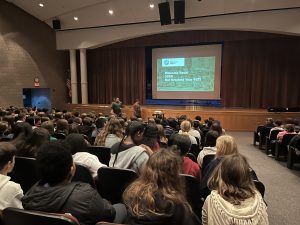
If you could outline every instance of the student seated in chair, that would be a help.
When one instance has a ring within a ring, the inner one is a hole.
[[[23,198],[22,201],[24,208],[28,210],[32,210],[56,213],[69,213],[78,219],[81,225],[94,225],[96,222],[101,221],[115,222],[122,223],[123,219],[120,219],[120,214],[123,213],[125,219],[126,213],[125,205],[120,204],[112,205],[106,200],[101,198],[101,196],[88,183],[71,182],[73,176],[74,176],[76,168],[69,150],[64,144],[57,142],[53,142],[41,147],[36,158],[37,168],[41,176],[41,180],[30,189]]]
[[[9,143],[5,142],[1,142],[0,145],[0,210],[4,210],[3,209],[8,207],[23,208],[22,205],[21,199],[23,196],[23,192],[19,184],[18,184],[14,182],[10,181],[10,177],[6,175],[11,172],[13,169],[15,162],[16,147],[13,145]]]

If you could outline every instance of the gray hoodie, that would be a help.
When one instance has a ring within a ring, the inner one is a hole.
[[[147,154],[145,149],[139,146],[133,145],[135,144],[127,145],[122,142],[121,142],[114,144],[111,149],[111,156],[109,164],[110,167],[113,167],[125,169],[131,169],[138,173],[140,173],[141,170],[144,164],[148,161],[149,157],[149,155]]]

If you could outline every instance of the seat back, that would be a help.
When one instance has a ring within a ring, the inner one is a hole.
[[[111,157],[110,152],[110,148],[109,148],[102,146],[90,146],[89,145],[88,150],[89,153],[94,155],[97,156],[100,162],[106,165],[109,165],[110,157]]]
[[[80,165],[76,165],[76,169],[75,174],[72,180],[72,181],[76,181],[90,184],[93,187],[95,187],[95,183],[90,171],[89,170],[89,169],[85,167]]]
[[[277,138],[278,133],[282,131],[283,130],[272,130],[270,133],[270,141],[278,139]]]
[[[96,184],[99,194],[104,198],[108,200],[113,204],[122,202],[122,196],[124,191],[131,182],[132,182],[138,177],[136,172],[132,170],[106,167],[101,167],[98,171],[98,177],[96,180]]]
[[[189,152],[190,153],[187,153],[186,157],[187,157],[193,161],[193,162],[197,163],[197,160],[194,154]]]
[[[262,196],[263,198],[264,196],[265,190],[265,186],[264,185],[261,181],[255,180],[253,180],[254,184],[255,184],[256,188],[260,193]]]
[[[40,178],[40,177],[36,168],[36,159],[32,158],[22,157],[15,156],[15,165],[13,170],[11,174],[10,174],[12,181],[13,181],[20,184],[23,191],[25,194]]]
[[[287,148],[288,145],[293,137],[297,135],[298,134],[285,134],[282,139],[281,145],[283,148]]]
[[[186,196],[187,200],[191,206],[194,213],[200,218],[201,218],[201,212],[203,204],[202,200],[201,202],[200,184],[198,180],[193,176],[184,174],[179,175],[182,176],[184,178],[186,187]]]
[[[78,221],[73,217],[69,215],[61,214],[54,214],[42,212],[32,211],[20,209],[12,208],[7,208],[3,210],[3,220],[5,225],[79,225]]]
[[[207,154],[209,155],[205,155],[203,158],[202,167],[201,166],[201,171],[204,171],[205,167],[215,158],[215,154]]]
[[[199,145],[196,144],[192,144],[191,146],[190,153],[191,153],[197,158],[198,155],[200,151]]]

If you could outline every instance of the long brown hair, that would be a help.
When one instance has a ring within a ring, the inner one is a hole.
[[[124,202],[130,212],[137,216],[143,216],[151,214],[163,215],[166,210],[159,207],[155,201],[157,196],[161,196],[163,200],[169,203],[173,206],[176,204],[182,204],[191,210],[185,197],[185,190],[184,181],[180,175],[181,169],[181,164],[180,157],[173,151],[165,149],[156,152],[150,157],[143,170],[139,178],[126,189],[123,195]]]
[[[246,159],[243,155],[239,154],[234,154],[232,155],[228,155],[223,158],[220,163],[214,171],[212,175],[208,181],[208,186],[211,190],[215,190],[227,201],[235,205],[239,205],[243,201],[249,198],[254,197],[255,193],[255,186],[251,177],[250,171],[250,167]]]
[[[118,137],[122,139],[123,137],[122,130],[122,126],[119,120],[120,119],[115,118],[111,118],[105,125],[105,126],[102,131],[98,134],[95,140],[95,145],[104,146],[105,144],[106,136],[107,138],[108,134],[114,134]]]

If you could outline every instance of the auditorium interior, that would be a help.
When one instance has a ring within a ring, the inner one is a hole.
[[[141,106],[141,119],[146,122],[151,118],[179,118],[184,115],[192,120],[197,116],[202,116],[202,122],[214,118],[220,122],[227,133],[235,138],[240,152],[245,155],[265,187],[264,199],[268,209],[269,224],[274,225],[284,224],[291,225],[298,225],[300,220],[300,145],[298,140],[299,151],[295,146],[295,153],[290,153],[289,146],[285,158],[270,157],[270,133],[263,135],[259,127],[263,127],[267,118],[284,121],[291,118],[295,121],[295,127],[299,128],[300,114],[300,0],[292,0],[133,0],[0,0],[0,110],[12,107],[29,107],[55,109],[83,114],[92,112],[97,115],[106,116],[112,114],[111,103],[117,96],[122,102],[122,112],[129,120],[134,114],[133,105],[138,98]],[[189,87],[175,81],[183,71],[169,72],[174,68],[169,63],[195,62],[203,63],[212,53],[214,60],[212,67],[197,71],[214,70],[212,78],[203,86],[194,85],[197,78],[206,83],[205,76],[200,78],[193,74],[185,80]],[[217,53],[205,52],[210,46],[217,46]],[[291,157],[296,157],[294,165],[290,164]],[[205,85],[211,85],[213,90],[206,90]],[[198,45],[203,53],[197,53]],[[211,91],[213,96],[207,95]]]

